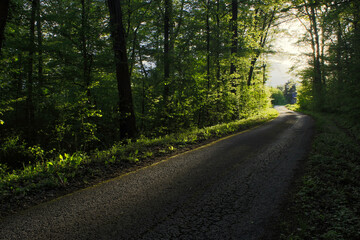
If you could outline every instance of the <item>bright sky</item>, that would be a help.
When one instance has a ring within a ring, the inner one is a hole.
[[[296,80],[296,77],[292,74],[289,73],[290,68],[294,65],[299,58],[301,53],[306,51],[303,47],[299,47],[297,43],[298,39],[302,37],[305,31],[304,27],[296,19],[291,21],[281,24],[279,28],[284,31],[276,35],[274,40],[272,44],[273,46],[273,50],[277,51],[277,53],[268,56],[269,64],[269,79],[267,85],[275,87],[280,85],[284,85],[288,80],[292,79]]]

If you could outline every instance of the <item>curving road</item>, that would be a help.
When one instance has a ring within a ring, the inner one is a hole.
[[[278,211],[279,205],[289,187],[298,164],[304,159],[309,148],[313,130],[313,122],[310,117],[290,111],[283,107],[277,107],[280,113],[278,118],[259,127],[233,136],[197,149],[168,159],[153,165],[119,177],[90,188],[79,191],[6,218],[0,222],[0,239],[245,239],[255,239],[266,238],[265,226],[269,223],[271,217]]]

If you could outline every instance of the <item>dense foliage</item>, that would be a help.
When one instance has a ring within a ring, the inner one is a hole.
[[[0,67],[0,162],[11,168],[21,168],[25,164],[55,157],[64,152],[89,151],[108,148],[117,142],[133,136],[135,123],[130,122],[136,119],[137,136],[155,137],[184,129],[208,126],[244,118],[270,107],[269,91],[265,86],[266,77],[264,53],[268,50],[268,40],[276,20],[281,15],[282,1],[272,1],[200,0],[196,1],[178,0],[153,1],[149,0],[113,1],[83,0],[76,1],[64,0],[11,0],[7,17],[6,24],[1,50]],[[130,83],[123,84],[127,78],[131,79],[131,90]]]

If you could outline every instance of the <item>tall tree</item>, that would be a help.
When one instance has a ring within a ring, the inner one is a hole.
[[[29,41],[28,50],[29,54],[28,61],[28,70],[27,75],[28,73],[27,86],[27,94],[26,98],[27,106],[27,120],[28,136],[30,140],[34,137],[35,119],[35,111],[33,95],[34,79],[34,73],[33,73],[35,49],[35,23],[37,7],[37,0],[32,0],[31,3],[30,24]]]
[[[354,82],[358,84],[360,84],[360,75],[358,67],[360,63],[360,15],[359,17],[360,13],[359,14],[360,9],[360,5],[359,1],[353,1],[351,2],[352,6],[352,12],[354,33],[353,40],[354,52],[353,56],[354,62],[354,68],[353,70],[355,74],[354,78]]]
[[[234,62],[238,49],[238,0],[232,0],[231,9],[231,14],[232,12],[231,19],[231,28],[232,34],[231,53],[231,58],[232,58],[230,70],[230,74],[234,74],[236,71],[236,66]]]
[[[112,32],[114,54],[115,54],[116,75],[118,88],[119,104],[118,104],[120,115],[120,138],[130,137],[134,137],[136,133],[135,115],[134,115],[132,95],[131,84],[128,62],[126,46],[125,32],[122,19],[123,17],[120,0],[107,0],[110,16],[111,34]]]
[[[40,90],[41,92],[44,83],[43,66],[43,37],[42,28],[41,9],[41,5],[40,0],[36,0],[36,20],[37,38],[37,42],[38,62],[38,78]]]
[[[88,18],[90,5],[90,1],[81,0],[81,28],[80,33],[81,49],[83,61],[83,79],[86,91],[87,99],[90,104],[91,102],[91,94],[90,90],[91,80],[91,72],[92,58],[91,54],[88,53],[88,41],[87,32],[89,32],[88,22],[89,20]]]
[[[321,61],[320,57],[321,59],[320,48],[321,50],[319,32],[317,14],[317,9],[316,2],[312,0],[310,0],[309,4],[305,5],[306,11],[309,17],[310,24],[310,28],[312,33],[313,51],[314,59],[314,92],[316,108],[321,109],[323,105],[322,86],[322,82]],[[310,7],[310,12],[309,10]]]
[[[275,15],[276,13],[276,5],[273,10],[272,8],[270,11],[266,12],[262,10],[258,11],[260,15],[260,17],[259,15],[260,20],[258,20],[263,22],[255,25],[260,27],[257,30],[255,26],[255,31],[259,33],[260,37],[257,44],[258,45],[255,51],[255,55],[252,59],[251,61],[250,68],[248,76],[247,84],[249,87],[252,83],[252,79],[256,63],[266,44],[270,29],[271,29],[271,25],[273,24]]]
[[[4,37],[4,32],[6,24],[8,14],[9,4],[10,0],[4,0],[0,1],[0,53],[1,55],[1,50],[5,36]]]
[[[309,23],[309,28],[305,23],[304,25],[310,37],[310,41],[312,50],[312,54],[313,74],[312,79],[314,102],[314,107],[317,109],[321,109],[323,106],[323,101],[322,90],[323,88],[322,83],[321,60],[321,55],[320,53],[321,49],[320,42],[320,38],[318,12],[321,7],[321,2],[314,0],[302,0],[300,5],[297,8],[299,12],[304,16],[306,16]]]
[[[163,93],[165,112],[167,109],[168,100],[169,94],[169,86],[170,76],[171,52],[171,38],[170,40],[172,29],[172,0],[165,0],[165,4],[164,25],[164,93]]]
[[[216,79],[219,84],[220,81],[221,70],[220,59],[220,54],[221,52],[219,48],[221,41],[220,35],[221,31],[220,20],[220,0],[217,0],[216,3],[216,16],[215,14],[216,22],[216,36],[215,38],[217,47],[215,51],[215,56],[216,74]],[[219,89],[218,85],[217,88],[218,89]]]
[[[211,4],[210,0],[207,0],[206,5],[207,6],[206,9],[206,57],[207,65],[206,69],[207,87],[207,97],[208,97],[210,89],[210,70],[211,65],[210,58],[211,53],[210,52],[210,41],[211,37],[210,26],[210,12]]]

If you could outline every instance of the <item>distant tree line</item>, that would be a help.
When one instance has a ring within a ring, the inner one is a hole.
[[[292,80],[288,80],[282,87],[282,85],[275,87],[277,88],[272,87],[270,88],[271,96],[271,103],[274,105],[280,105],[293,104],[297,103],[297,85],[296,81]]]

